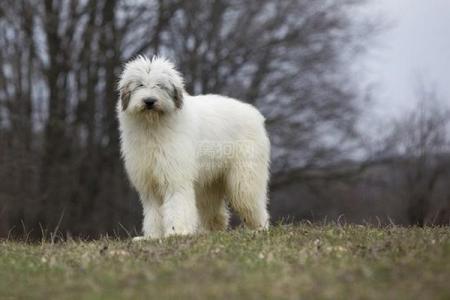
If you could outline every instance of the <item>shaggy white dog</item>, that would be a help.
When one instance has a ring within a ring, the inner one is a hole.
[[[213,230],[222,230],[227,227],[229,216],[227,203],[235,210],[247,226],[253,229],[267,228],[269,224],[269,216],[267,210],[267,192],[270,144],[264,125],[264,117],[253,107],[237,100],[217,95],[189,96],[184,89],[183,79],[171,62],[164,58],[158,57],[151,59],[141,56],[126,64],[119,83],[120,97],[117,107],[117,111],[120,124],[121,148],[126,170],[133,185],[139,192],[144,214],[143,228],[144,238],[157,238],[178,234],[182,235]]]

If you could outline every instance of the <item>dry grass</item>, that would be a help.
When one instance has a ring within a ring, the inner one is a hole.
[[[175,298],[192,299],[235,299],[239,298],[252,299],[276,298],[281,299],[446,299],[450,299],[450,228],[375,228],[360,226],[320,226],[303,224],[294,226],[275,226],[270,231],[257,233],[241,230],[212,234],[208,236],[183,237],[137,243],[107,239],[92,242],[72,241],[56,243],[29,244],[7,241],[0,242],[0,299],[171,299]]]

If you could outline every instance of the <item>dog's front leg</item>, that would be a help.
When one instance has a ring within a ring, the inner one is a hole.
[[[150,239],[157,239],[163,237],[163,226],[162,209],[160,204],[154,199],[150,197],[141,198],[141,202],[143,207],[143,217],[144,215],[142,230],[144,235],[133,238],[134,241],[138,241]]]
[[[165,198],[162,208],[163,212],[164,236],[179,235],[185,235],[194,234],[197,230],[199,222],[199,217],[196,205],[194,191],[192,187],[181,188],[170,194]]]
[[[159,238],[163,237],[163,225],[162,212],[161,205],[154,200],[143,201],[144,219],[143,224],[143,228],[144,236],[151,239],[155,238]]]

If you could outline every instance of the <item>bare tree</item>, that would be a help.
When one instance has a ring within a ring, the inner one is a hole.
[[[450,173],[450,112],[437,95],[436,90],[420,83],[417,88],[417,104],[414,109],[395,122],[393,129],[386,141],[386,151],[383,156],[390,158],[393,170],[390,177],[392,188],[405,201],[407,217],[410,224],[423,226],[427,223],[449,223],[448,215],[449,205],[449,192],[441,187],[448,182]],[[434,203],[437,198],[438,204]]]

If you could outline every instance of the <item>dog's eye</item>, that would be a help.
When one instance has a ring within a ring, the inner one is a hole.
[[[168,91],[168,88],[163,84],[159,83],[155,85],[156,87],[166,91]]]
[[[137,84],[136,88],[143,88],[144,86],[144,84],[140,83],[138,84]]]

